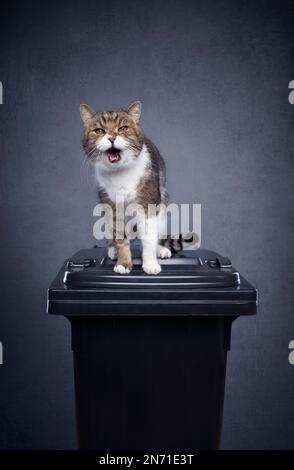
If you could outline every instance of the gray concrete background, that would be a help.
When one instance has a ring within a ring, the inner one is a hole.
[[[46,289],[65,258],[80,248],[92,246],[93,208],[96,202],[95,189],[81,169],[83,158],[80,142],[82,127],[78,111],[79,102],[85,102],[98,109],[124,107],[137,98],[143,102],[142,120],[146,135],[153,139],[166,159],[168,170],[168,187],[174,202],[202,203],[202,246],[230,256],[236,266],[259,290],[258,317],[237,319],[233,327],[232,350],[229,356],[223,432],[223,449],[294,448],[294,367],[288,364],[288,343],[294,336],[293,295],[293,141],[294,107],[288,103],[288,82],[294,78],[293,55],[293,9],[288,1],[164,1],[87,1],[19,2],[1,10],[0,76],[4,89],[4,104],[0,106],[1,288],[0,338],[4,347],[4,365],[0,367],[0,448],[47,449],[74,448],[74,417],[73,382],[69,324],[65,319],[46,316]]]

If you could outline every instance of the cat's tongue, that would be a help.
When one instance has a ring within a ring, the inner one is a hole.
[[[110,152],[108,155],[108,158],[111,163],[115,163],[118,162],[121,158],[119,153],[111,154]]]

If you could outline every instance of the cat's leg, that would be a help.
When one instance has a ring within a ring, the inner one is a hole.
[[[117,254],[117,262],[115,266],[114,265],[114,270],[116,273],[125,274],[129,274],[132,268],[132,261],[129,240],[126,238],[123,239],[117,239],[116,238],[115,243]]]
[[[131,272],[132,266],[132,260],[129,241],[125,234],[117,231],[117,226],[123,226],[123,214],[119,213],[118,214],[115,209],[106,213],[107,221],[107,228],[109,235],[111,235],[112,242],[108,249],[108,256],[113,260],[117,260],[115,265],[113,269],[116,273],[123,274],[127,274]]]
[[[115,212],[109,204],[104,203],[103,205],[103,209],[105,213],[105,235],[108,241],[107,256],[112,260],[116,260],[117,258],[117,250],[115,242],[115,226],[116,214]]]
[[[116,260],[117,258],[117,249],[115,245],[113,243],[112,245],[108,247],[107,253],[109,258],[112,260]]]
[[[166,236],[167,230],[167,224],[166,207],[162,204],[160,208],[160,210],[157,216],[158,226],[159,238],[159,242],[157,246],[157,257],[164,259],[165,258],[170,258],[172,255],[172,253],[168,246],[165,246],[165,241],[167,240]]]
[[[156,217],[150,217],[145,220],[145,228],[140,227],[140,236],[142,244],[142,250],[143,270],[148,274],[157,274],[161,271],[161,267],[157,260],[158,232],[158,226],[157,222]]]

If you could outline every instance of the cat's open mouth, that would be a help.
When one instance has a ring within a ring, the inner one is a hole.
[[[107,153],[108,154],[108,158],[111,164],[112,163],[116,163],[120,161],[121,160],[120,151],[119,149],[113,147],[109,149]]]

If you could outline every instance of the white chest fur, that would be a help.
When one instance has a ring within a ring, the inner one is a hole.
[[[114,202],[118,199],[124,199],[125,202],[131,202],[135,200],[137,192],[137,187],[141,179],[146,173],[148,170],[148,165],[150,161],[150,155],[144,143],[141,151],[134,164],[127,168],[121,170],[111,171],[100,170],[97,166],[96,173],[100,187],[106,191],[110,199]]]

